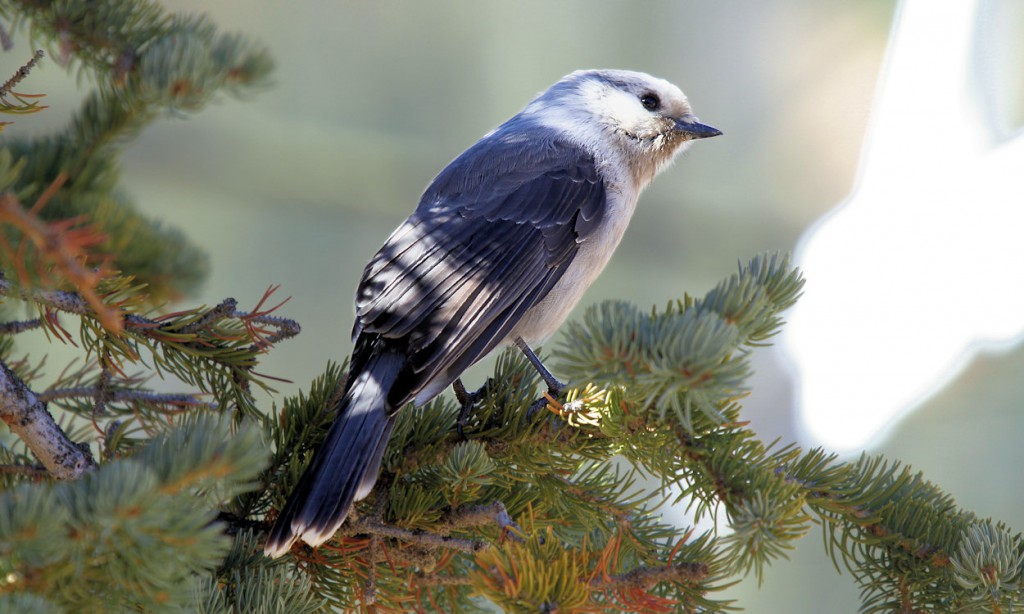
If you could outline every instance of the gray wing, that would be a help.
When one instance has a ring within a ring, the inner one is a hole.
[[[576,145],[562,141],[533,139],[526,132],[499,129],[473,146],[444,170],[425,192],[415,213],[399,227],[367,266],[357,293],[354,338],[369,335],[403,346],[420,386],[445,372],[454,378],[501,342],[527,310],[543,299],[573,260],[580,244],[598,226],[605,209],[605,188],[592,157]]]

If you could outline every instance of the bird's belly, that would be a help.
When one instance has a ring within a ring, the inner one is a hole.
[[[520,336],[531,346],[541,345],[554,334],[580,300],[585,292],[604,269],[621,240],[633,211],[634,202],[621,202],[619,207],[610,207],[608,221],[597,231],[580,244],[577,254],[563,275],[547,295],[537,304],[526,312],[520,321],[505,339],[509,343]]]

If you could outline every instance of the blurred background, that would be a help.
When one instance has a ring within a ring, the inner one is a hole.
[[[947,151],[981,153],[1011,141],[1024,116],[1021,37],[1024,9],[1012,0],[932,0],[930,5],[957,8],[956,20],[920,11],[914,22],[933,35],[922,48],[945,49],[946,28],[956,26],[969,43],[961,71],[945,70],[937,54],[907,55],[899,75],[934,74],[909,92],[917,97],[885,117],[878,105],[892,60],[885,57],[899,10],[896,0],[654,1],[635,3],[602,1],[400,2],[225,0],[164,1],[171,10],[208,14],[219,27],[257,38],[269,47],[278,65],[271,88],[247,101],[224,100],[186,121],[167,119],[138,136],[124,156],[123,185],[146,213],[184,231],[209,251],[213,272],[201,293],[185,302],[213,304],[230,295],[251,308],[270,284],[281,284],[280,297],[292,297],[281,313],[302,323],[304,333],[274,350],[260,370],[294,383],[279,385],[281,395],[294,393],[349,351],[353,291],[366,260],[415,205],[422,189],[446,163],[560,77],[578,68],[625,68],[649,72],[680,85],[702,121],[724,130],[724,137],[699,142],[646,191],[625,240],[583,304],[614,298],[660,307],[687,292],[700,296],[743,261],[762,251],[796,251],[806,257],[808,313],[793,313],[800,337],[758,352],[745,416],[765,439],[860,453],[882,453],[918,468],[970,510],[1024,528],[1024,498],[1019,483],[1024,351],[1016,342],[1024,316],[1000,334],[947,340],[958,311],[916,336],[856,334],[865,343],[809,351],[806,342],[858,324],[866,331],[887,331],[873,320],[913,297],[937,306],[960,296],[957,309],[981,318],[1022,297],[1021,262],[1001,257],[984,289],[958,282],[977,268],[937,265],[943,285],[923,290],[913,283],[921,268],[885,246],[929,232],[927,210],[900,216],[875,208],[852,233],[823,242],[843,249],[829,260],[811,232],[837,233],[845,212],[879,192],[859,189],[865,178],[899,176],[898,160],[916,158],[915,143],[940,160]],[[828,560],[816,528],[791,556],[768,569],[761,587],[752,577],[727,593],[749,612],[855,612],[858,590],[848,573],[838,574]],[[46,93],[47,112],[18,119],[10,133],[57,130],[82,96],[73,79],[48,59],[22,89]],[[929,389],[894,401],[877,385],[880,375],[857,366],[915,363],[924,338],[928,348],[949,347],[950,361],[921,379]],[[1017,196],[985,209],[970,190],[956,192],[961,209],[949,216],[967,226],[1016,234],[1011,215],[1022,206],[1020,184],[1005,186]],[[930,138],[887,141],[877,135],[927,113]],[[806,390],[814,366],[827,366],[829,387],[815,396]],[[951,82],[968,94],[960,107],[928,83]],[[950,238],[940,246],[955,257],[976,252],[978,247]],[[3,56],[7,74],[29,56],[22,40],[14,53]],[[885,147],[892,162],[875,170],[862,156]],[[875,416],[854,440],[836,438],[862,418]],[[962,166],[924,175],[935,189]],[[683,510],[664,509],[666,516],[688,526]],[[907,283],[876,284],[890,270]],[[852,295],[886,309],[857,308]],[[848,294],[829,295],[825,282],[843,287]],[[1014,179],[1004,160],[996,175]],[[965,124],[963,107],[978,111]]]

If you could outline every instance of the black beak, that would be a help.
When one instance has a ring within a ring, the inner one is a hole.
[[[717,136],[723,134],[721,131],[713,127],[700,123],[695,116],[687,114],[675,120],[675,130],[687,135],[690,139],[697,139]]]

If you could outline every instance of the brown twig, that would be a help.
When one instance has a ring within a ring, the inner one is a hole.
[[[32,478],[44,478],[50,475],[46,468],[40,465],[0,465],[0,474],[13,475],[23,475]]]
[[[4,83],[0,88],[0,99],[4,98],[8,95],[12,93],[12,89],[20,82],[27,77],[33,67],[41,60],[44,55],[43,50],[36,50],[31,58],[15,72],[13,76]],[[0,37],[0,43],[3,43],[6,50],[6,43],[8,42],[5,37]]]
[[[160,393],[126,389],[124,390],[110,390],[104,398],[106,402],[142,402],[160,405],[186,405],[190,406],[203,405],[204,403],[191,394]],[[44,402],[48,402],[59,399],[84,398],[95,398],[100,391],[95,387],[87,386],[80,387],[52,389],[38,393],[37,397]]]
[[[495,501],[489,504],[476,506],[466,506],[458,508],[442,519],[438,526],[438,534],[447,535],[451,532],[493,523],[497,524],[504,534],[509,534],[518,537],[521,530],[508,513],[504,503],[500,501]]]
[[[42,320],[39,318],[22,321],[12,321],[0,323],[0,335],[12,335],[31,330],[33,330],[42,326]]]
[[[339,535],[349,536],[362,535],[372,535],[397,539],[401,541],[431,548],[443,548],[472,553],[479,552],[488,546],[487,542],[458,538],[421,531],[407,529],[367,519],[360,519],[355,521],[345,523],[339,531]]]
[[[693,584],[704,580],[710,575],[710,569],[706,563],[678,563],[662,567],[639,567],[627,573],[609,576],[591,581],[591,587],[598,590],[628,590],[637,589],[645,591],[658,584],[666,582]]]
[[[412,585],[415,587],[437,587],[460,586],[467,586],[472,584],[472,579],[467,576],[432,575],[417,575],[412,577]]]
[[[113,392],[111,387],[112,381],[112,373],[102,360],[97,386],[95,388],[93,416],[103,416],[106,412],[107,404],[111,401]]]
[[[195,333],[211,326],[220,320],[232,318],[247,319],[279,329],[269,338],[272,344],[298,335],[302,328],[298,323],[290,319],[266,315],[254,315],[245,311],[238,310],[236,299],[228,298],[202,315],[199,319],[175,330],[174,333]],[[75,292],[32,288],[15,287],[0,276],[0,295],[12,296],[19,299],[77,315],[98,317],[88,302]],[[165,324],[161,321],[180,314],[167,314],[156,320],[130,313],[123,315],[123,328],[138,332],[158,330]]]
[[[471,553],[478,553],[491,545],[486,541],[452,537],[448,534],[454,531],[495,523],[504,533],[518,537],[519,527],[511,518],[502,502],[497,501],[487,505],[465,507],[454,510],[438,523],[436,532],[427,532],[420,530],[412,530],[386,524],[375,518],[350,518],[340,529],[338,534],[344,536],[369,535],[373,537],[387,537],[430,550],[445,549]]]

